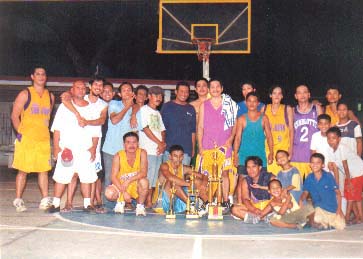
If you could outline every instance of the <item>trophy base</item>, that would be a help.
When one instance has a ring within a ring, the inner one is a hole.
[[[208,220],[223,220],[223,208],[219,206],[209,206],[208,213]]]
[[[166,217],[166,219],[176,219],[176,214],[167,214]]]
[[[186,214],[186,219],[199,219],[199,215],[197,214]]]

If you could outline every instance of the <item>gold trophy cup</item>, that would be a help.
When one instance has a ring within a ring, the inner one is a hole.
[[[166,215],[166,219],[176,219],[176,216],[174,208],[175,193],[176,193],[175,183],[173,181],[172,186],[172,188],[170,190],[171,193],[170,198],[170,203],[169,210]]]
[[[218,162],[218,148],[215,144],[215,148],[213,153],[213,157],[212,172],[210,172],[208,179],[208,187],[209,185],[208,196],[209,203],[208,212],[208,219],[211,220],[223,220],[223,209],[221,205],[222,197],[222,167],[219,171],[217,160]],[[218,184],[217,185],[217,204],[214,203],[213,200],[214,197],[213,188],[214,183]]]
[[[195,174],[193,169],[192,167],[192,172],[190,176],[190,188],[188,188],[187,198],[186,209],[186,218],[189,219],[197,219],[199,218],[198,213],[196,209],[197,203],[199,196],[199,191],[197,190],[195,190]],[[191,206],[191,201],[193,200],[194,202],[194,206]]]

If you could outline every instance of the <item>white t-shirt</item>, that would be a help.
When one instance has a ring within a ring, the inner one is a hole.
[[[337,125],[341,131],[342,135],[341,142],[346,144],[349,147],[356,153],[357,153],[357,142],[356,138],[360,138],[362,137],[362,133],[360,125],[357,122],[349,120],[347,123],[343,124],[337,124]]]
[[[358,177],[363,175],[363,162],[361,158],[350,148],[345,144],[341,142],[340,142],[336,151],[329,147],[329,156],[328,158],[329,162],[335,162],[339,170],[339,172],[345,174],[342,161],[346,160],[348,165],[349,171],[351,178],[353,178]]]
[[[96,128],[91,126],[81,127],[78,124],[76,116],[67,108],[62,104],[58,107],[51,129],[52,132],[56,131],[60,131],[60,143],[59,141],[60,148],[64,149],[66,147],[72,150],[72,152],[76,152],[79,150],[88,150],[93,145],[92,140],[93,137],[99,137],[99,134]],[[90,119],[91,111],[91,106],[89,105],[82,107],[78,106],[73,103],[74,106],[80,114],[80,115],[86,119]]]
[[[108,105],[107,102],[106,102],[100,98],[98,98],[96,102],[92,103],[89,99],[89,97],[87,94],[84,98],[88,103],[89,101],[89,105],[91,108],[91,113],[88,120],[95,120],[101,117],[101,113]],[[92,127],[96,127],[99,132],[99,137],[102,137],[102,125],[98,125],[100,126],[90,126]]]
[[[322,135],[320,131],[319,132],[315,132],[312,136],[310,147],[310,150],[313,150],[324,155],[325,159],[325,170],[328,171],[329,171],[328,167],[326,166],[328,165],[327,158],[329,151],[330,147],[327,141],[327,137]]]
[[[142,129],[148,127],[153,133],[161,142],[162,138],[162,134],[161,136],[162,131],[165,131],[165,126],[164,126],[160,112],[157,110],[152,109],[149,105],[145,105],[140,108],[141,120],[141,125]],[[157,145],[155,142],[148,138],[146,134],[141,129],[140,134],[140,147],[146,150],[148,155],[157,155]]]

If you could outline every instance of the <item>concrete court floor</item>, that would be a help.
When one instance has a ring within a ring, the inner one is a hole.
[[[16,174],[15,170],[0,167],[0,226],[1,258],[154,258],[269,258],[363,258],[363,224],[350,226],[345,231],[337,231],[333,230],[315,233],[283,235],[253,236],[249,235],[229,236],[230,235],[212,237],[171,235],[154,233],[142,233],[119,229],[92,226],[64,220],[59,216],[46,214],[37,208],[40,196],[35,175],[30,176],[24,197],[28,210],[23,213],[16,213],[12,203],[15,193],[14,183]],[[79,191],[75,205],[81,205]],[[50,184],[50,194],[54,185]]]

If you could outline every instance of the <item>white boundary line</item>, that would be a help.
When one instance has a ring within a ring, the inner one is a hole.
[[[21,226],[9,225],[5,225],[1,224],[0,229],[17,230],[33,230],[55,232],[68,232],[87,233],[108,235],[112,235],[125,236],[130,237],[131,235],[137,237],[158,237],[167,238],[186,239],[194,236],[195,239],[194,246],[201,246],[201,240],[213,239],[246,240],[251,241],[258,240],[281,241],[293,241],[316,242],[342,243],[353,244],[363,244],[363,240],[357,240],[335,239],[326,239],[298,238],[271,236],[272,235],[264,236],[219,236],[198,236],[198,237],[191,235],[181,235],[157,234],[157,235],[150,233],[144,232],[140,232],[136,233],[123,231],[115,231],[97,230],[83,230],[59,228],[39,227]],[[193,248],[193,254],[199,255],[199,251],[195,248]],[[89,225],[87,224],[81,224],[84,225]],[[100,227],[103,228],[108,228],[106,227]]]

